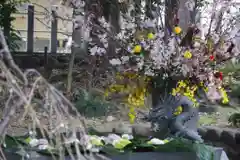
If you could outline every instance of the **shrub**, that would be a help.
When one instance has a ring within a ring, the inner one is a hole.
[[[99,117],[106,116],[109,112],[113,110],[114,106],[115,105],[111,103],[104,100],[103,95],[97,95],[90,91],[86,91],[85,89],[79,89],[77,93],[75,93],[75,106],[78,111],[83,115],[90,118],[95,117]]]

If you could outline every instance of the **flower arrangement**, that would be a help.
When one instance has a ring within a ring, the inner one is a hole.
[[[131,49],[130,50],[131,54],[129,55],[129,59],[134,59],[135,65],[129,67],[137,74],[141,74],[142,77],[147,76],[151,79],[156,76],[161,75],[162,79],[167,81],[169,77],[174,78],[174,77],[179,80],[176,85],[176,88],[172,88],[172,94],[175,95],[179,94],[187,97],[194,102],[195,106],[198,106],[198,103],[196,99],[196,92],[199,88],[203,88],[208,97],[211,101],[215,101],[221,99],[224,104],[229,102],[226,92],[222,86],[223,75],[218,70],[220,64],[230,57],[226,56],[227,52],[222,52],[215,48],[216,51],[212,51],[211,47],[215,45],[219,42],[212,42],[206,41],[198,42],[191,40],[195,47],[189,46],[181,46],[185,37],[181,38],[179,35],[181,31],[181,27],[174,27],[175,35],[172,35],[167,45],[163,40],[163,34],[150,32],[146,36],[142,35],[141,41],[133,39],[134,43],[132,43],[127,47]],[[132,106],[129,114],[132,123],[134,117],[134,110]],[[200,30],[195,26],[191,26],[189,30],[194,30],[197,34]],[[142,84],[146,89],[148,84]],[[141,106],[143,103],[143,97],[141,97]],[[121,63],[121,65],[126,66],[127,61],[126,63]],[[129,100],[132,98],[132,94],[129,95]],[[195,45],[195,43],[200,43],[200,45]],[[129,60],[128,63],[132,63]]]
[[[157,80],[157,84],[163,81],[167,82],[171,79],[177,82],[170,88],[169,94],[180,94],[186,96],[193,101],[197,107],[196,92],[203,84],[208,100],[215,101],[222,99],[222,103],[228,103],[229,101],[222,82],[224,78],[219,69],[222,64],[228,60],[236,58],[239,54],[239,50],[234,50],[233,44],[233,37],[237,34],[236,30],[233,34],[234,27],[225,24],[220,28],[221,32],[214,28],[218,24],[215,19],[206,24],[207,28],[196,24],[189,25],[187,30],[180,27],[179,18],[174,14],[175,21],[172,27],[166,29],[164,25],[160,26],[156,17],[151,19],[146,16],[136,21],[137,17],[131,16],[131,12],[134,12],[134,6],[130,3],[127,11],[120,16],[121,22],[120,32],[115,35],[109,33],[111,28],[108,22],[102,17],[98,19],[101,30],[98,36],[103,46],[90,43],[96,46],[90,49],[91,55],[105,55],[108,46],[106,38],[109,36],[117,42],[115,57],[108,61],[122,74],[129,72],[136,74],[140,79],[146,76],[152,81],[156,76],[161,78]],[[149,82],[139,83],[135,81],[137,87],[133,87],[132,82],[129,87],[121,85],[117,86],[117,79],[108,89],[107,94],[109,97],[109,92],[122,92],[126,94],[123,99],[130,107],[130,111],[129,115],[131,123],[135,117],[134,110],[135,106],[141,106],[144,104],[143,95],[148,92],[152,92],[148,88],[154,88],[154,86],[149,86]],[[236,4],[229,2],[226,8],[223,7],[219,12],[223,12],[227,15],[231,15],[227,10]],[[230,18],[225,16],[226,23],[232,23],[231,19],[239,18],[238,13]],[[158,90],[163,90],[168,86],[164,85]],[[207,5],[212,7],[216,5],[209,2]],[[185,88],[178,84],[186,83]],[[130,79],[125,74],[123,79]],[[203,3],[199,9],[205,8]],[[216,15],[216,11],[211,15]],[[139,8],[145,8],[143,6]],[[136,97],[142,97],[137,99]]]

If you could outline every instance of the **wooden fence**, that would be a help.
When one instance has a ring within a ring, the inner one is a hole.
[[[20,53],[30,54],[37,53],[42,53],[40,52],[35,52],[34,49],[34,28],[35,14],[34,6],[32,5],[28,5],[27,12],[27,26],[26,47],[26,51],[20,51]],[[58,49],[59,43],[57,35],[58,35],[58,20],[55,11],[52,11],[52,19],[51,24],[50,39],[49,50],[47,49],[48,52],[52,54],[56,54],[58,53]],[[43,52],[45,51],[46,53],[46,49],[45,46],[43,46],[42,51]],[[64,52],[66,53],[70,53],[69,49],[68,52]]]

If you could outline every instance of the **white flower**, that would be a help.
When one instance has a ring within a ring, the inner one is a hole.
[[[153,28],[151,27],[155,28],[156,26],[156,22],[155,21],[157,20],[152,20],[148,19],[144,21],[146,22],[143,23],[144,27],[146,27]]]
[[[48,143],[49,142],[45,139],[39,139],[38,144],[41,145],[47,145]]]
[[[125,63],[129,61],[129,56],[123,56],[121,57],[122,63]]]
[[[121,61],[118,59],[113,59],[109,61],[111,65],[115,66],[116,65],[121,65]]]
[[[95,146],[103,146],[102,140],[103,139],[97,136],[91,136],[90,139],[90,143]]]
[[[128,134],[123,134],[122,137],[124,139],[128,139],[129,140],[133,139],[133,136]]]
[[[16,80],[14,79],[12,79],[12,83],[15,84],[16,84]]]
[[[102,53],[106,53],[106,49],[102,48],[99,47],[95,45],[94,47],[90,49],[91,56],[92,55],[101,55]]]
[[[37,146],[39,144],[39,140],[37,139],[31,139],[29,143],[30,146],[33,147]]]
[[[106,22],[105,18],[103,17],[102,17],[98,19],[101,24],[102,24],[104,28],[108,29],[110,26],[110,24]]]
[[[12,93],[13,91],[12,87],[11,89],[10,87],[9,92]]]
[[[108,136],[103,139],[106,144],[113,144],[114,141],[119,140],[122,138],[118,135],[114,134],[109,134]]]
[[[108,48],[108,42],[105,42],[103,44],[105,48]],[[105,49],[104,50],[105,50]],[[105,51],[104,51],[105,52]]]
[[[148,71],[144,73],[146,74],[144,75],[152,76],[156,75],[152,72]]]
[[[166,73],[163,74],[163,79],[164,79],[168,78],[168,74]]]
[[[39,145],[38,148],[40,150],[46,150],[48,147],[48,145]]]
[[[221,95],[220,94],[217,90],[215,86],[209,86],[208,88],[208,92],[206,94],[209,100],[213,101],[221,99]]]
[[[87,151],[88,150],[92,149],[93,145],[90,143],[89,142],[86,146]]]
[[[35,132],[34,132],[30,130],[29,133],[30,136],[35,135]]]
[[[149,142],[148,140],[148,144],[161,145],[166,143],[162,140],[155,138],[151,139]]]

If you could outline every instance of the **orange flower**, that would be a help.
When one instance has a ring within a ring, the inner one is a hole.
[[[178,26],[177,25],[174,29],[174,31],[176,34],[180,34],[182,31],[182,29]]]

